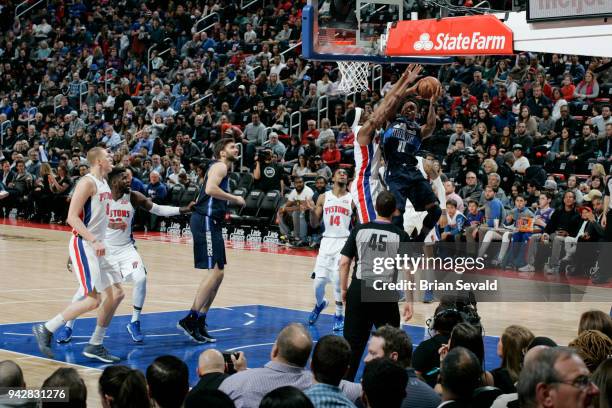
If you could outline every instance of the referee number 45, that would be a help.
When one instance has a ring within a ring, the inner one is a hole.
[[[386,251],[387,243],[387,241],[386,243],[388,236],[384,235],[373,234],[369,240],[367,245],[371,250],[383,252]]]

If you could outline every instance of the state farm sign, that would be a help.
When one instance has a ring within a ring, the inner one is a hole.
[[[527,21],[543,21],[557,19],[570,19],[590,17],[600,17],[612,15],[612,0],[528,0]]]
[[[490,15],[477,16],[454,17],[437,20],[424,20],[400,21],[389,29],[386,41],[385,56],[408,56],[417,55],[440,56],[475,55],[501,55],[513,53],[513,35],[511,30],[495,17]]]

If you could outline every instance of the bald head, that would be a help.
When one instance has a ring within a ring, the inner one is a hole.
[[[281,330],[277,338],[272,351],[272,360],[275,360],[300,367],[305,367],[312,349],[312,339],[309,332],[303,325],[296,323],[292,323]]]
[[[25,387],[25,383],[22,370],[15,362],[9,360],[5,360],[0,362],[0,387],[4,388]]]
[[[532,361],[535,361],[542,352],[550,348],[548,347],[550,346],[543,345],[539,345],[532,348],[525,354],[524,359],[523,365],[526,365]]]
[[[225,372],[225,362],[222,353],[215,349],[208,349],[200,354],[198,362],[198,367],[197,369],[199,377],[209,373],[218,372],[222,373]]]

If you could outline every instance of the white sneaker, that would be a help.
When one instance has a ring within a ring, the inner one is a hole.
[[[9,193],[7,191],[3,190],[1,191],[0,192],[0,200],[5,198],[9,196]]]
[[[535,271],[535,267],[529,264],[526,264],[526,265],[520,268],[519,269],[520,272],[533,272]]]

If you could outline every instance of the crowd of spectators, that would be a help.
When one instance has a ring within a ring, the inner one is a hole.
[[[71,407],[86,407],[88,392],[97,392],[103,407],[128,408],[138,407],[185,408],[204,406],[250,408],[350,408],[525,407],[610,407],[610,392],[612,385],[612,317],[600,311],[592,310],[581,315],[577,337],[564,348],[548,337],[537,337],[527,328],[517,325],[506,327],[496,346],[501,365],[490,372],[485,369],[484,335],[481,325],[462,320],[454,301],[445,298],[438,306],[431,336],[413,349],[412,339],[404,330],[386,325],[372,332],[364,362],[365,367],[359,384],[343,380],[349,367],[351,352],[348,342],[342,336],[326,335],[314,342],[308,330],[300,324],[291,323],[280,331],[270,353],[270,361],[262,367],[247,369],[247,358],[243,352],[227,353],[212,349],[204,350],[199,357],[196,370],[198,382],[190,388],[188,366],[179,358],[169,355],[157,357],[143,373],[123,365],[108,365],[100,375],[96,391],[89,389],[74,368],[60,368],[44,381],[43,387],[67,388]],[[0,390],[31,385],[26,383],[22,370],[13,360],[0,361]],[[0,391],[0,405],[5,406],[35,407],[36,401],[12,400],[4,391]]]
[[[364,108],[367,117],[397,80],[400,67],[384,66],[384,85],[346,98],[337,91],[340,77],[335,64],[304,60],[300,55],[301,11],[304,2],[278,2],[241,9],[237,1],[180,2],[167,4],[159,2],[74,0],[71,4],[55,0],[13,19],[16,2],[9,1],[1,8],[0,65],[0,103],[1,143],[0,216],[8,216],[14,208],[18,217],[63,223],[72,187],[87,170],[86,151],[102,143],[114,152],[115,161],[131,169],[132,187],[160,202],[172,201],[172,187],[181,191],[199,183],[214,141],[231,136],[241,145],[242,159],[236,171],[253,173],[257,190],[290,193],[297,176],[313,191],[318,176],[328,182],[335,167],[353,167],[353,135],[346,116],[355,105]],[[574,190],[577,205],[595,189],[604,193],[612,159],[612,120],[608,98],[612,80],[611,60],[552,54],[523,53],[510,57],[459,58],[451,65],[425,67],[427,74],[439,77],[444,91],[438,102],[436,132],[422,146],[438,162],[440,173],[450,180],[463,203],[454,199],[461,214],[471,198],[482,208],[486,200],[482,191],[490,184],[506,209],[513,212],[517,195],[525,195],[530,209],[547,182],[553,195],[565,190]],[[285,212],[280,214],[290,240],[298,244],[316,244],[316,231],[300,229],[300,218]],[[318,98],[328,96],[329,110],[318,123]],[[290,128],[290,114],[300,111],[302,134]],[[532,192],[523,191],[527,181],[533,181]],[[427,109],[426,102],[418,101],[423,112]],[[307,214],[309,209],[303,205],[299,212]],[[540,170],[549,175],[537,178]]]

